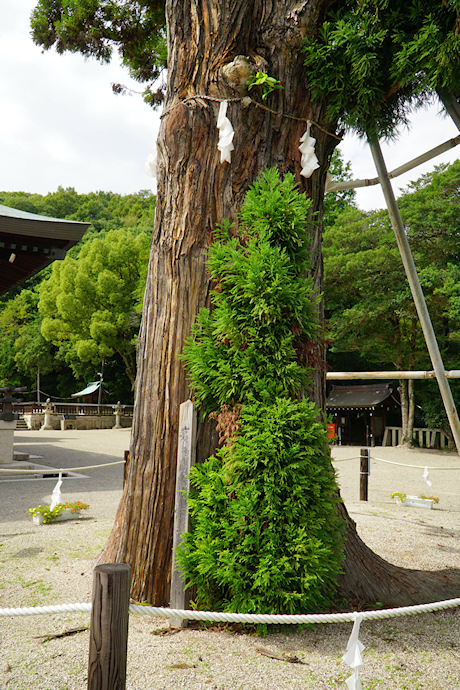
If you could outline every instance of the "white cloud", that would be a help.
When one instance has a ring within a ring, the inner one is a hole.
[[[417,111],[412,115],[410,128],[402,130],[399,136],[396,140],[387,143],[381,142],[382,152],[389,172],[444,142],[458,135],[459,131],[449,116],[441,115],[439,103]],[[353,179],[362,179],[373,178],[377,176],[376,170],[368,144],[354,135],[347,135],[339,146],[345,161],[351,161]],[[410,181],[417,179],[423,174],[433,170],[434,166],[444,163],[452,162],[460,157],[460,145],[392,180],[393,189],[397,195],[406,188]],[[357,200],[360,207],[366,210],[385,207],[385,201],[379,185],[357,189]]]
[[[30,38],[29,15],[35,5],[35,0],[2,0],[0,35],[0,80],[2,87],[0,114],[0,191],[21,190],[45,194],[60,186],[72,186],[82,193],[100,189],[123,193],[129,193],[152,187],[152,180],[145,175],[144,163],[159,128],[159,115],[143,102],[141,96],[114,96],[111,87],[111,82],[120,82],[140,91],[140,86],[130,79],[127,71],[118,64],[102,65],[93,60],[85,60],[78,54],[57,55],[54,51],[43,52]]]

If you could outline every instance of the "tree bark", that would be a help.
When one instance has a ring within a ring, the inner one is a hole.
[[[400,394],[402,423],[402,440],[401,444],[411,447],[414,445],[413,436],[415,413],[415,400],[414,381],[410,379],[406,380],[400,379],[399,382],[398,390]]]
[[[402,427],[402,437],[401,441],[402,445],[407,445],[409,441],[408,434],[409,407],[409,403],[407,385],[407,380],[403,379],[400,379],[399,382],[398,390],[400,394],[401,409]]]
[[[303,35],[320,27],[331,0],[236,0],[230,4],[220,0],[167,0],[168,52],[168,83],[166,100],[158,141],[159,175],[155,221],[140,336],[134,418],[127,480],[112,532],[100,560],[126,562],[132,566],[132,597],[159,605],[169,605],[169,594],[179,405],[191,395],[179,357],[197,310],[209,304],[210,279],[206,269],[206,249],[212,241],[213,228],[226,217],[235,220],[248,186],[265,168],[277,165],[282,174],[289,171],[296,175],[301,189],[312,199],[312,216],[306,228],[310,240],[311,270],[318,292],[322,291],[321,222],[325,180],[330,157],[337,142],[332,135],[337,124],[328,120],[324,105],[311,101],[300,47]],[[244,108],[241,101],[229,103],[227,114],[235,130],[231,165],[219,162],[217,120],[219,102],[194,97],[201,95],[217,99],[242,97],[245,93],[229,66],[237,55],[245,55],[253,67],[282,81],[284,88],[272,94],[264,104],[274,112],[252,104]],[[306,117],[322,127],[312,127],[320,168],[307,181],[300,176],[299,140],[306,128]],[[217,440],[209,425],[198,424],[197,460],[210,456]],[[313,396],[319,406],[324,407],[325,373],[318,366]],[[351,546],[361,544],[344,510]],[[377,558],[368,550],[367,561]]]
[[[415,418],[415,399],[414,380],[410,378],[407,382],[408,394],[408,413],[407,430],[407,434],[409,441],[409,445],[413,445],[413,434]]]
[[[401,568],[386,561],[369,549],[356,532],[356,526],[349,516],[343,503],[340,509],[346,524],[345,547],[345,556],[343,572],[339,580],[339,597],[345,599],[349,606],[359,609],[365,604],[382,603],[384,607],[401,606],[438,601],[458,597],[460,578],[460,569],[436,571],[424,571]]]
[[[300,46],[303,34],[321,23],[330,0],[284,3],[241,0],[231,3],[191,0],[179,3],[170,0],[167,4],[169,70],[167,96],[158,141],[159,174],[156,213],[141,329],[130,462],[124,493],[103,559],[129,562],[132,567],[132,596],[164,605],[168,603],[179,404],[191,396],[179,356],[197,311],[209,303],[210,280],[206,268],[206,249],[212,241],[213,228],[226,217],[235,220],[248,187],[265,167],[277,165],[283,173],[290,170],[297,176],[300,185],[312,199],[315,218],[306,229],[310,236],[313,275],[318,292],[322,290],[321,235],[322,199],[328,163],[337,140],[317,128],[311,131],[317,140],[316,152],[322,167],[308,181],[300,177],[300,140],[308,117],[334,133],[335,123],[327,121],[323,106],[310,103]],[[245,108],[238,102],[229,104],[227,114],[235,130],[232,164],[219,163],[217,116],[220,103],[203,99],[184,100],[200,94],[218,99],[237,98],[247,93],[224,76],[224,69],[238,54],[248,57],[255,70],[260,69],[283,82],[284,87],[265,102],[275,113],[252,104]],[[197,460],[212,453],[216,440],[209,428],[199,424]],[[323,377],[320,373],[316,390],[317,403],[323,406]],[[283,112],[305,120],[289,118]]]

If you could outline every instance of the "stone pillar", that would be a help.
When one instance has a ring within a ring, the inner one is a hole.
[[[123,412],[124,406],[120,405],[122,404],[118,400],[117,405],[113,406],[115,417],[115,425],[112,429],[121,429],[123,428],[121,424],[121,416]]]
[[[52,424],[51,423],[51,416],[53,412],[53,406],[49,398],[48,398],[45,405],[44,422],[40,429],[41,430],[52,430],[53,428]]]
[[[11,464],[13,460],[14,430],[16,425],[16,421],[8,421],[0,420],[0,465],[5,464]]]
[[[14,387],[8,386],[0,388],[0,396],[2,393],[4,397],[0,397],[0,464],[11,464],[13,461],[14,430],[16,426],[16,421],[18,418],[18,414],[14,412],[13,404],[16,400],[13,397],[13,393],[20,392],[25,392],[27,389],[23,387]]]

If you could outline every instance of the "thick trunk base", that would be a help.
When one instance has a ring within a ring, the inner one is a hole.
[[[340,508],[346,523],[345,554],[343,573],[339,579],[338,595],[348,607],[359,609],[366,605],[373,607],[380,604],[385,607],[406,606],[424,603],[429,603],[458,597],[460,590],[460,570],[427,571],[406,569],[394,565],[386,561],[375,553],[362,541],[357,533],[355,523],[349,516],[343,503]]]

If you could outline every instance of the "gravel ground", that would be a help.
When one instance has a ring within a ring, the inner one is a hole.
[[[271,690],[286,688],[344,688],[351,671],[342,659],[351,630],[351,623],[315,625],[301,629],[281,627],[265,638],[215,627],[171,632],[163,619],[130,615],[129,628],[127,689],[136,690],[188,688]],[[63,480],[63,500],[83,500],[92,506],[83,519],[37,527],[27,518],[27,508],[48,502],[56,479],[8,481],[0,479],[0,608],[91,601],[93,559],[107,540],[121,492],[123,466],[84,471],[86,478]],[[334,447],[333,454],[344,501],[364,540],[381,556],[397,565],[431,570],[460,567],[460,504],[458,486],[460,463],[455,453],[387,448],[372,448],[372,458],[429,467],[450,467],[452,471],[430,470],[431,489],[423,482],[423,470],[401,467],[372,460],[368,502],[359,502],[359,448]],[[401,618],[362,622],[360,637],[366,648],[361,676],[363,688],[447,690],[460,687],[460,627],[459,609]],[[89,613],[0,618],[0,690],[83,690],[86,686],[89,634],[87,629],[67,636],[47,639],[75,628],[88,628]],[[16,432],[14,449],[42,456],[40,463],[55,467],[79,467],[122,459],[129,442],[129,431]],[[439,505],[433,510],[395,507],[388,495],[395,490],[417,495],[421,493],[439,496]],[[284,655],[297,657],[301,664],[282,660]]]

